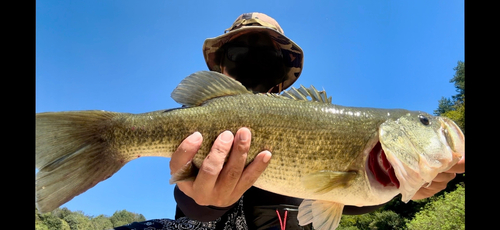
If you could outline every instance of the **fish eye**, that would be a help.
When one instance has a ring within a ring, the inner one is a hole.
[[[430,121],[426,116],[422,115],[418,115],[419,118],[421,123],[426,126],[430,125],[431,122]]]

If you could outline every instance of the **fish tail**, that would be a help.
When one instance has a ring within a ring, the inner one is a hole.
[[[109,177],[119,170],[126,163],[108,148],[108,143],[104,137],[112,118],[120,114],[118,113],[102,111],[77,111],[75,112],[64,112],[42,113],[36,114],[36,167],[39,171],[36,175],[36,206],[41,213],[49,212],[63,204]]]

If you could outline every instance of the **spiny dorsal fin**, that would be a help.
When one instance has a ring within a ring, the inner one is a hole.
[[[332,100],[331,97],[327,97],[326,93],[323,89],[323,91],[319,91],[312,86],[309,88],[305,88],[305,87],[301,85],[298,89],[294,87],[292,87],[288,90],[283,92],[281,96],[292,99],[297,100],[304,100],[315,101],[325,103],[331,103]]]
[[[207,100],[219,97],[242,94],[251,94],[252,92],[248,90],[239,82],[229,77],[214,71],[201,71],[194,73],[182,80],[172,93],[171,96],[175,101],[183,105],[190,106],[198,106]]]

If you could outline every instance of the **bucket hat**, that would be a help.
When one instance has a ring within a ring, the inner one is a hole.
[[[220,63],[222,52],[220,49],[223,45],[229,42],[238,36],[249,33],[267,33],[269,36],[281,50],[286,71],[282,85],[284,90],[293,84],[297,80],[301,73],[303,65],[303,51],[296,43],[284,35],[284,32],[276,20],[265,14],[255,12],[253,13],[247,13],[240,15],[228,29],[226,29],[222,35],[212,38],[207,38],[203,45],[203,52],[206,63],[208,67],[211,71],[221,72]]]

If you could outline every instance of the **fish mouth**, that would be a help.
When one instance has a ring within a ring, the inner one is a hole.
[[[390,186],[395,186],[399,189],[400,183],[396,176],[394,169],[388,160],[380,142],[377,143],[370,152],[368,158],[368,167],[371,172],[376,180],[385,187]]]

